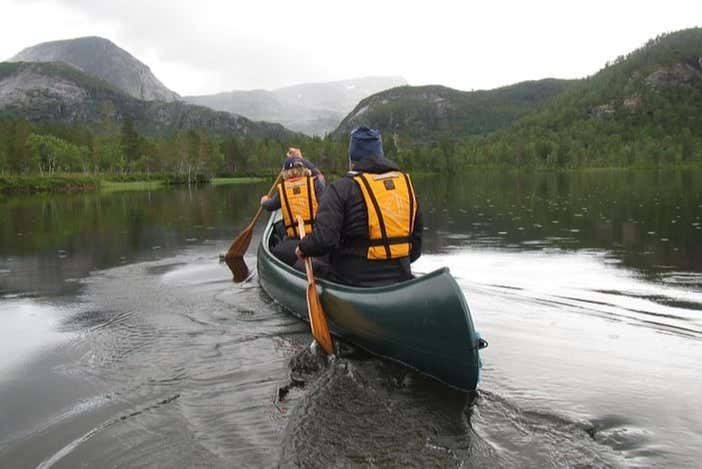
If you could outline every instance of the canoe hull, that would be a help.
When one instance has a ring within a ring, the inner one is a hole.
[[[383,287],[360,288],[319,280],[317,287],[332,333],[374,354],[397,361],[459,389],[467,391],[475,391],[479,378],[480,361],[479,357],[480,337],[475,331],[468,306],[462,292],[446,267],[410,281]],[[260,285],[271,297],[294,315],[307,321],[306,290],[307,283],[304,274],[279,261],[268,249],[268,240],[272,232],[275,219],[273,214],[259,246],[257,263]]]

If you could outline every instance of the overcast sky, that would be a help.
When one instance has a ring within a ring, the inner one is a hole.
[[[440,84],[464,90],[489,89],[518,82],[549,77],[580,78],[597,72],[607,61],[629,52],[661,33],[702,25],[702,0],[632,1],[617,0],[559,1],[522,0],[462,1],[338,1],[204,0],[192,1],[170,0],[0,0],[0,60],[7,60],[22,49],[41,42],[92,35],[108,38],[149,66],[157,77],[168,87],[182,95],[205,94],[235,89],[274,88],[298,83],[337,80],[372,75],[401,75],[413,85]]]

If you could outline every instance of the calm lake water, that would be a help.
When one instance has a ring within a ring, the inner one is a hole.
[[[477,396],[468,396],[394,364],[351,351],[329,365],[310,355],[308,326],[286,314],[260,289],[255,278],[238,285],[217,257],[252,216],[269,183],[154,191],[0,198],[0,467],[157,466],[161,467],[304,466],[435,466],[448,467],[679,466],[699,467],[702,451],[702,170],[675,171],[613,171],[510,173],[485,170],[447,178],[432,176],[414,178],[425,219],[425,254],[413,267],[418,274],[448,265],[466,294],[476,326],[491,345],[482,353],[483,375]],[[246,259],[255,267],[255,247],[265,222],[260,222]]]

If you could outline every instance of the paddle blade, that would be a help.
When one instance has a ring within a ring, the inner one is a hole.
[[[307,287],[307,300],[308,314],[310,321],[312,332],[315,339],[327,354],[334,355],[334,347],[326,319],[326,315],[324,311],[314,283],[309,283]]]
[[[224,260],[232,272],[233,276],[233,281],[237,283],[242,282],[248,278],[250,273],[249,269],[242,257],[234,257],[227,259],[225,256]]]
[[[260,205],[254,217],[249,225],[235,238],[223,259],[227,260],[239,257],[243,257],[250,243],[254,227],[258,219],[263,212],[263,208]],[[269,197],[272,194],[282,177],[282,170],[267,193]]]
[[[251,241],[252,237],[253,230],[253,226],[250,226],[245,229],[235,238],[225,256],[225,261],[239,257],[243,257]]]

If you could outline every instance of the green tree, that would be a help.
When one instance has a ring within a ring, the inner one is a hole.
[[[120,142],[126,161],[128,167],[131,169],[139,158],[140,154],[140,142],[139,135],[136,130],[132,119],[128,117],[123,120],[121,131],[121,138]]]
[[[76,171],[82,168],[88,156],[88,148],[84,146],[75,145],[53,136],[49,135],[45,135],[31,134],[27,140],[27,144],[30,149],[32,159],[40,174],[47,174],[51,175],[57,171]]]

